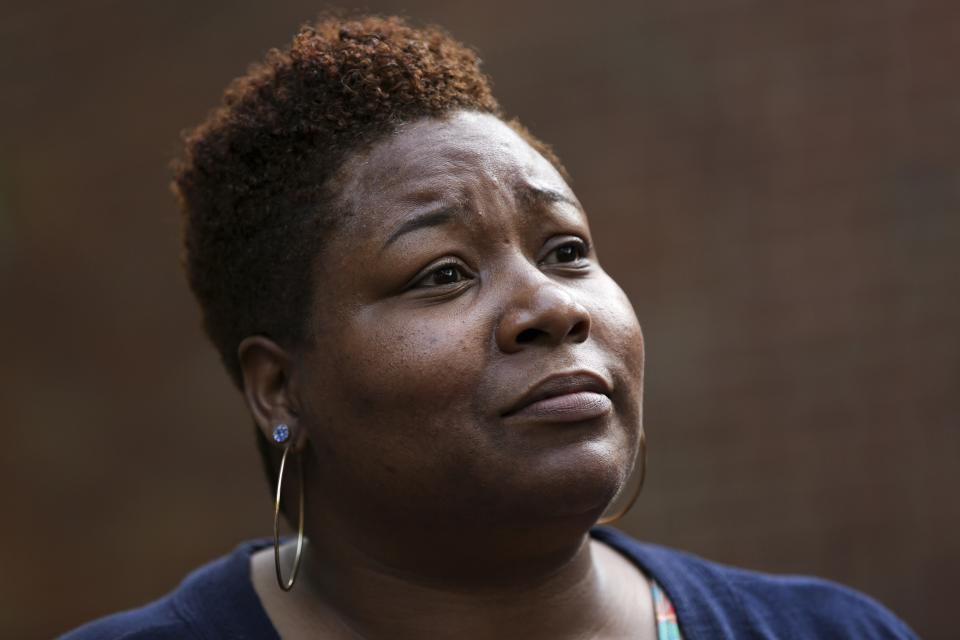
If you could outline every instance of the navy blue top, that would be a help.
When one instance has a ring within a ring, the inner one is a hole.
[[[681,632],[685,640],[724,638],[767,638],[807,640],[813,638],[916,639],[916,635],[898,618],[873,599],[835,583],[811,577],[770,575],[716,564],[687,553],[639,542],[613,528],[597,527],[590,534],[632,560],[646,574],[660,584],[674,605]],[[230,554],[204,566],[189,575],[176,590],[145,606],[96,620],[63,636],[65,640],[114,640],[186,638],[279,639],[249,579],[250,554],[272,543],[270,539],[246,542]]]

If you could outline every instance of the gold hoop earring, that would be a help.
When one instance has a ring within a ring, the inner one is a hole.
[[[304,500],[303,469],[302,460],[297,464],[299,485],[299,518],[296,551],[291,575],[287,581],[283,580],[280,564],[280,548],[279,533],[282,485],[287,458],[293,444],[288,444],[284,449],[280,465],[276,490],[274,517],[274,550],[276,575],[279,586],[285,593],[292,589],[301,563],[304,537]]]
[[[641,433],[639,447],[639,455],[642,466],[641,466],[639,483],[626,505],[618,512],[610,516],[604,517],[598,520],[597,524],[602,525],[612,524],[620,520],[630,510],[637,500],[644,486],[647,464],[646,465],[647,453],[645,433]]]

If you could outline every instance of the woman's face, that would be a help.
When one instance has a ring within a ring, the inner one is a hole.
[[[308,467],[309,504],[346,522],[401,526],[405,521],[455,527],[522,526],[555,517],[596,519],[628,477],[640,435],[644,348],[640,328],[628,299],[597,262],[585,213],[566,183],[552,165],[497,117],[460,111],[444,120],[424,118],[347,160],[335,183],[346,217],[326,240],[316,266],[312,326],[315,342],[298,358],[296,381],[298,425],[306,430],[313,464]]]

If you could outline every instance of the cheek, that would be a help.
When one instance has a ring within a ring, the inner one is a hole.
[[[619,417],[621,444],[618,450],[622,459],[618,462],[624,471],[629,467],[635,456],[643,428],[643,386],[645,353],[642,332],[632,305],[624,292],[609,276],[605,276],[598,288],[591,312],[592,320],[591,337],[603,345],[609,367],[615,377],[615,407]]]
[[[635,381],[642,389],[645,353],[642,331],[632,305],[626,295],[616,282],[608,276],[604,276],[591,312],[593,323],[592,336],[602,342],[610,355],[631,379]]]
[[[424,310],[403,314],[374,310],[361,316],[331,340],[325,349],[328,363],[317,363],[325,369],[316,378],[323,381],[323,403],[311,411],[322,430],[340,455],[351,458],[357,450],[368,460],[382,459],[385,464],[398,464],[405,460],[428,460],[447,453],[455,444],[462,448],[469,445],[476,414],[471,399],[482,377],[485,355],[481,349],[486,343],[482,328],[464,321],[435,318],[441,311],[439,305],[434,313]]]

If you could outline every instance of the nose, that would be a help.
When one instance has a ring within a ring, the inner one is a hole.
[[[589,335],[591,320],[589,312],[560,284],[538,272],[538,277],[530,279],[514,291],[496,329],[496,339],[499,349],[505,353],[515,353],[535,345],[556,346],[566,342],[580,343],[585,341]]]

